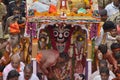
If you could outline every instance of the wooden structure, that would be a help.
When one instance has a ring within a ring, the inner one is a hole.
[[[73,34],[71,34],[70,38],[67,38],[71,41],[67,43],[67,41],[65,43],[70,45],[66,47],[70,48],[66,50],[63,50],[69,52],[70,57],[72,57],[75,53],[74,49],[77,49],[77,48],[74,47],[76,39],[76,35],[79,35],[79,34],[82,35],[77,29],[82,29],[83,32],[84,30],[86,35],[82,36],[85,38],[84,41],[85,42],[84,51],[83,55],[86,55],[86,61],[84,71],[85,69],[84,74],[87,75],[86,80],[89,80],[89,76],[90,76],[92,72],[91,68],[92,70],[92,50],[93,46],[92,44],[95,37],[99,36],[100,28],[100,24],[99,15],[95,16],[93,14],[94,11],[99,9],[98,8],[97,0],[89,0],[89,2],[91,6],[91,8],[86,10],[88,12],[84,13],[81,13],[77,14],[71,11],[70,12],[68,1],[66,0],[58,0],[58,3],[56,7],[57,7],[57,11],[52,13],[49,13],[49,11],[41,12],[37,11],[37,9],[36,8],[32,8],[30,7],[34,5],[34,3],[32,3],[32,0],[27,0],[27,23],[34,23],[38,25],[34,26],[36,30],[34,31],[33,31],[36,35],[33,35],[32,38],[36,37],[39,38],[39,36],[38,36],[41,31],[39,30],[44,30],[46,27],[46,25],[48,29],[49,26],[48,25],[52,25],[56,24],[57,25],[62,23],[69,24],[72,26],[70,27],[74,27],[76,32],[73,31]],[[35,65],[36,65],[35,57],[37,53],[38,48],[38,44],[37,44],[36,40],[33,40],[32,45],[32,57]],[[47,37],[47,39],[49,44],[48,48],[50,45],[52,48],[57,47],[57,43],[56,41],[52,41],[55,42],[56,46],[53,46],[52,43],[49,42],[49,40],[51,38],[51,36],[47,36],[49,37],[49,39]],[[27,30],[29,26],[26,26],[26,34],[29,35],[31,35],[27,33]],[[35,67],[34,69],[34,73],[36,73],[36,69],[36,66],[33,67]],[[72,67],[73,68],[75,67],[75,63]],[[78,32],[78,34],[77,34],[77,30]],[[78,51],[80,49],[76,50]],[[35,1],[38,2],[37,0]],[[79,27],[81,28],[78,28]]]

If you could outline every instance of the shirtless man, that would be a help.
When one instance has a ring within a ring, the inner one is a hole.
[[[49,73],[48,68],[49,68],[55,65],[59,56],[59,52],[55,50],[41,50],[37,53],[40,53],[37,55],[41,55],[41,59],[39,61],[38,59],[39,67],[40,69],[43,74],[48,75]]]
[[[68,68],[64,70],[61,69],[65,69],[63,68],[68,67],[69,55],[66,53],[59,53],[59,52],[55,50],[50,49],[48,50],[40,50],[38,54],[39,55],[41,56],[39,60],[38,59],[39,67],[39,71],[37,71],[44,74],[42,75],[46,75],[49,80],[54,80],[52,79],[57,78],[56,80],[60,79],[59,78],[59,77],[62,78],[63,78],[63,75],[65,80],[66,79],[67,79],[69,75],[68,76],[69,72],[69,69]],[[61,76],[58,77],[57,75],[59,75],[59,73],[60,73]],[[59,72],[60,71],[62,70],[64,72]],[[64,75],[65,73],[67,75]]]

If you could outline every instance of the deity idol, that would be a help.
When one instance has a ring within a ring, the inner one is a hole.
[[[48,25],[48,29],[50,32],[49,31],[50,35],[50,38],[53,49],[55,49],[59,51],[60,53],[65,52],[67,53],[69,48],[70,44],[71,35],[74,29],[74,26],[73,28],[71,24],[61,23],[57,23],[53,25]]]

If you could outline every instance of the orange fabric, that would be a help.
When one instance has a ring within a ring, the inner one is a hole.
[[[49,10],[50,13],[56,12],[57,11],[56,6],[51,4]]]
[[[120,73],[116,73],[118,74],[116,75],[120,77]]]
[[[42,57],[42,54],[40,53],[38,53],[36,57],[36,60],[39,64]]]
[[[19,33],[20,31],[19,26],[17,22],[10,24],[10,33]]]
[[[10,61],[9,53],[6,51],[3,56],[5,60],[3,60],[3,65],[7,65]]]
[[[17,72],[20,72],[20,65],[17,69]]]
[[[19,28],[25,28],[25,23],[21,23],[23,24],[19,24]]]
[[[2,72],[0,72],[0,76],[3,76]]]

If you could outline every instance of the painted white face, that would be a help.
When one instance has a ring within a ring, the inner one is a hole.
[[[56,40],[58,43],[62,43],[66,42],[70,34],[70,30],[66,28],[67,29],[59,28],[55,28],[53,34],[54,32],[54,36]]]

